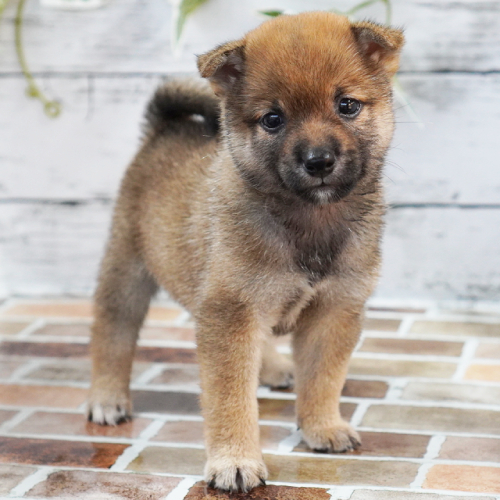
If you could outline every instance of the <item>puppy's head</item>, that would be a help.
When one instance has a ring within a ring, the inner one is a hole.
[[[357,189],[365,190],[378,181],[383,159],[393,133],[391,78],[397,70],[400,49],[403,43],[401,31],[369,23],[351,23],[346,17],[324,12],[311,12],[292,16],[282,16],[265,23],[239,40],[221,46],[199,57],[198,64],[201,75],[208,79],[222,103],[222,124],[229,151],[243,178],[259,191],[288,198],[295,197],[317,204],[333,203]]]

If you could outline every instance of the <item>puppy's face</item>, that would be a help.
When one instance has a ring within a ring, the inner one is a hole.
[[[230,153],[243,178],[259,191],[288,198],[297,197],[315,204],[334,203],[357,189],[366,190],[379,179],[383,158],[392,135],[393,126],[390,78],[397,68],[397,59],[402,40],[401,32],[368,23],[352,24],[346,18],[328,13],[316,12],[278,18],[265,23],[241,40],[218,48],[198,59],[202,76],[208,76],[217,94],[221,96],[223,104],[223,125]]]

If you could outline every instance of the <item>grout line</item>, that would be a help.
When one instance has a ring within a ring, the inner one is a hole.
[[[341,397],[341,402],[349,402],[362,404],[366,402],[370,404],[384,406],[388,406],[392,405],[397,406],[401,406],[425,408],[444,408],[462,410],[479,410],[500,411],[500,404],[486,404],[462,402],[457,402],[441,400],[435,400],[431,401],[427,400],[393,400],[389,401],[384,399],[347,397]]]
[[[485,342],[495,344],[500,343],[500,337],[482,336],[474,335],[474,336],[463,334],[456,334],[430,333],[426,334],[422,333],[409,333],[403,338],[410,340],[430,340],[440,342],[446,342],[463,343],[469,339],[473,338]],[[364,331],[363,335],[368,338],[397,339],[401,339],[401,337],[397,334],[387,332],[375,331]]]
[[[366,426],[358,426],[357,430],[365,432],[384,433],[396,434],[409,435],[418,435],[427,436],[431,435],[435,431],[431,430],[418,430],[408,429],[386,428],[381,428]],[[500,439],[500,434],[476,433],[458,432],[450,431],[446,430],[446,435],[449,437],[475,438],[496,439]]]
[[[281,346],[277,346],[276,349],[280,354],[284,354],[291,355],[293,354],[293,351],[291,345],[279,345]]]
[[[88,419],[87,414],[89,406],[88,405],[88,393],[85,399],[77,408],[77,409],[76,413],[81,414],[84,419]]]
[[[449,490],[425,489],[425,491],[417,492],[446,496],[446,498],[451,497],[455,497],[458,499],[466,496],[468,500],[471,498],[486,498],[490,500],[493,498],[491,493],[463,492],[465,491]],[[406,493],[410,493],[414,495],[417,493],[414,489],[399,487],[365,485],[352,487],[354,491],[364,490],[365,491],[391,492]],[[268,481],[268,484],[289,486],[296,487],[321,488],[328,488],[334,490],[339,487],[326,484],[314,483],[299,483],[275,481]]]
[[[23,378],[30,373],[34,371],[38,368],[43,364],[44,360],[40,358],[36,358],[26,362],[14,371],[6,381],[9,384],[18,384],[21,380],[24,382]]]
[[[22,497],[38,484],[47,479],[47,477],[55,470],[49,467],[47,468],[39,469],[35,472],[29,476],[23,479],[18,485],[11,489],[9,496],[12,497]]]
[[[71,434],[58,434],[42,433],[42,434],[26,432],[13,432],[1,431],[0,436],[5,437],[10,437],[20,439],[38,439],[48,441],[70,441],[76,443],[99,443],[122,444],[131,445],[139,443],[140,440],[126,437],[110,437],[102,436],[80,435],[79,436]]]
[[[428,443],[427,450],[424,456],[424,460],[432,460],[437,459],[441,450],[442,446],[446,440],[446,436],[442,434],[437,434],[432,436]]]
[[[31,329],[32,323],[18,334],[6,334],[0,335],[4,340],[14,342],[24,342],[43,343],[47,342],[62,343],[88,343],[90,339],[90,335],[65,335],[45,334],[33,335],[29,334],[23,335],[27,328]],[[408,334],[403,337],[409,340],[430,340],[438,342],[451,343],[463,343],[469,340],[476,340],[497,345],[500,341],[500,337],[452,334],[428,333],[430,334]],[[167,338],[169,334],[165,334],[165,338],[146,338],[138,340],[138,345],[157,347],[182,347],[192,349],[196,349],[196,343],[193,341],[182,340]],[[362,340],[366,338],[387,339],[402,339],[398,333],[374,330],[363,330],[362,335]],[[80,320],[66,323],[61,322],[57,322],[58,325],[69,324],[88,325]],[[289,345],[279,345],[277,349],[289,349]],[[396,356],[399,354],[393,354],[387,353],[388,356]],[[46,323],[46,319],[40,319],[41,322]],[[171,325],[159,325],[166,328]],[[368,354],[371,353],[368,351],[360,351]],[[419,355],[403,354],[410,356],[417,356]],[[21,321],[18,317],[15,321]],[[23,320],[28,322],[30,318]],[[50,322],[56,324],[56,322],[51,320]],[[498,324],[500,329],[500,321]],[[19,337],[23,334],[22,338]]]
[[[196,349],[196,344],[192,341],[174,340],[164,339],[166,340],[158,339],[139,339],[136,346],[143,347],[154,347],[177,348],[192,349],[192,350]]]
[[[360,401],[353,414],[350,420],[350,424],[354,427],[357,428],[361,423],[368,409],[371,405],[373,403],[366,401]]]
[[[141,433],[139,439],[122,453],[110,468],[111,471],[118,472],[123,472],[130,463],[139,456],[139,455],[149,443],[149,439],[155,436],[164,424],[164,422],[160,420],[155,420],[145,429]]]
[[[453,381],[461,381],[464,377],[468,367],[473,358],[479,344],[478,340],[474,339],[470,339],[465,342],[459,362],[457,369],[451,379]]]
[[[90,336],[66,335],[43,335],[29,336],[20,338],[19,335],[10,336],[3,336],[3,339],[12,343],[20,343],[43,344],[49,343],[68,344],[90,344]],[[47,356],[40,356],[45,358]]]
[[[149,412],[138,412],[133,414],[135,418],[144,418],[154,420],[160,420],[164,422],[203,422],[203,417],[200,415],[177,415]],[[358,430],[369,432],[408,435],[419,435],[428,436],[441,431],[437,429],[419,429],[421,430],[390,427],[376,427],[357,425]],[[74,408],[58,408],[38,406],[27,408],[22,406],[8,405],[0,405],[0,410],[9,411],[18,411],[29,410],[33,412],[75,414],[80,415],[84,418],[82,411]],[[446,430],[446,436],[456,437],[500,439],[500,435],[491,433],[451,431]],[[259,419],[259,425],[274,426],[295,430],[296,426],[296,422],[274,420]],[[81,436],[89,440],[96,439],[119,439],[117,438],[104,438],[96,436]],[[36,435],[36,437],[44,437],[44,435]],[[16,437],[25,437],[24,434]],[[77,436],[74,436],[75,439],[81,439]]]
[[[415,377],[403,377],[376,375],[369,375],[349,374],[347,380],[382,382],[389,384],[404,378],[411,382],[427,384],[446,384],[452,386],[460,386],[472,388],[479,387],[491,389],[496,388],[500,388],[500,382],[476,380],[453,380],[449,378],[427,377],[413,376]],[[23,385],[70,387],[88,388],[91,381],[72,381],[41,379],[23,379],[15,383]],[[132,388],[136,390],[144,390],[156,392],[171,391],[175,388],[181,387],[181,384],[142,384],[140,385],[133,383]],[[265,387],[260,386],[258,390],[259,397],[275,399],[295,399],[295,393],[289,393],[277,391],[272,391]],[[186,385],[182,385],[182,390],[177,392],[196,393],[200,393],[200,387],[193,384],[192,386]],[[458,406],[468,404],[487,405],[490,403],[474,403],[466,401],[446,401],[446,404],[454,403]],[[72,361],[58,358],[44,357],[39,359],[43,362]],[[8,379],[0,379],[0,384],[8,383]],[[496,366],[499,363],[486,363],[485,365],[492,365]],[[88,359],[79,358],[78,360],[88,362]],[[383,398],[369,398],[375,400],[383,400]],[[197,366],[194,364],[186,364],[189,366]],[[342,396],[347,402],[347,396]],[[428,400],[414,400],[417,401],[430,401]],[[349,396],[349,400],[354,399]]]
[[[10,379],[0,379],[0,385],[15,385],[37,387],[48,387],[71,388],[89,389],[90,385],[90,381],[85,382],[71,381],[52,380],[46,379],[16,379],[14,382]],[[42,365],[48,358],[39,359]],[[150,389],[154,391],[156,389]]]
[[[172,326],[182,327],[183,326],[187,323],[191,316],[189,312],[185,309],[182,309],[182,311],[176,319],[172,321]]]
[[[416,476],[414,480],[410,485],[411,490],[412,489],[421,489],[426,479],[427,475],[429,471],[433,466],[435,464],[431,463],[423,463],[419,468]]]
[[[415,318],[413,315],[408,315],[404,316],[398,329],[397,334],[398,337],[406,337],[408,334],[414,322]]]
[[[474,497],[478,499],[485,498],[489,500],[493,498],[490,493],[467,492],[454,490],[446,490],[426,489],[418,492],[419,497],[414,497],[417,493],[416,491],[408,488],[403,488],[384,486],[377,486],[367,485],[365,486],[357,486],[353,491],[361,491],[359,490],[370,492],[370,491],[387,492],[410,493],[414,496],[410,498],[419,498],[421,494],[442,495],[447,499],[453,497],[458,500],[461,498],[465,497],[469,500]],[[439,500],[439,496],[436,500]]]
[[[463,313],[452,314],[447,312],[433,311],[429,310],[429,311],[425,318],[421,318],[423,322],[430,321],[437,321],[447,323],[473,323],[490,325],[493,324],[499,324],[500,322],[498,315],[478,315]]]
[[[409,354],[396,354],[368,352],[363,351],[361,352],[357,352],[353,354],[352,358],[392,361],[403,361],[426,362],[456,363],[459,363],[461,358],[450,356],[431,355]]]
[[[192,383],[178,384],[153,384],[155,385],[131,383],[130,388],[133,391],[137,391],[160,392],[160,393],[167,392],[174,392],[190,394],[201,394],[201,388],[197,383],[193,382]],[[290,399],[288,398],[273,398],[276,399]]]
[[[1,305],[0,303],[0,314],[7,310],[14,305],[15,305],[15,300],[11,298],[7,298]],[[4,317],[2,316],[1,320],[6,320],[11,319],[8,317]]]
[[[165,370],[165,365],[161,363],[154,363],[153,365],[142,373],[133,381],[131,385],[145,385],[149,383],[153,379],[161,374]]]
[[[409,378],[397,378],[389,383],[389,387],[385,396],[385,397],[382,399],[392,403],[399,401],[402,401],[401,397],[402,397],[403,392],[409,382]]]
[[[295,430],[290,433],[290,435],[281,440],[279,444],[277,449],[279,453],[286,454],[292,452],[295,447],[302,441],[302,432],[299,430]]]
[[[441,384],[443,383],[452,385],[473,386],[471,385],[491,388],[496,387],[500,387],[500,382],[494,382],[475,380],[468,380],[464,381],[462,380],[454,381],[449,378],[425,377],[413,376],[415,377],[407,377],[412,382],[416,382],[432,384]],[[375,375],[370,375],[348,374],[347,379],[366,381],[378,381],[390,383],[395,380],[396,380],[402,377]]]
[[[9,420],[3,423],[0,427],[0,434],[7,433],[13,428],[28,418],[37,411],[32,408],[25,408],[15,415]]]
[[[165,425],[165,421],[157,419],[158,420],[155,420],[143,430],[140,434],[139,439],[142,440],[148,441],[152,438],[155,437],[159,430]]]
[[[193,485],[199,481],[199,479],[191,477],[185,477],[165,498],[164,496],[163,500],[183,500],[186,496]]]
[[[351,497],[354,491],[354,487],[344,486],[335,486],[326,491],[328,492],[326,493],[331,495],[331,500],[349,500]]]
[[[32,322],[25,328],[15,336],[17,339],[21,339],[23,340],[31,336],[32,333],[40,328],[41,328],[46,325],[46,320],[43,318],[38,318]]]
[[[424,408],[443,408],[461,410],[485,410],[498,412],[500,409],[500,404],[486,404],[462,402],[457,402],[441,400],[435,400],[431,401],[427,400],[389,400],[377,398],[369,398],[351,397],[343,396],[341,398],[341,402],[350,403],[355,403],[359,404],[366,403],[373,405],[384,406],[400,406]]]
[[[144,449],[148,445],[148,441],[140,441],[125,449],[121,455],[117,459],[113,465],[109,469],[110,471],[115,472],[123,472],[130,463],[137,458]]]

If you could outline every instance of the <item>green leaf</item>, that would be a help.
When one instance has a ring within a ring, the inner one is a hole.
[[[274,10],[270,10],[268,11],[258,11],[262,14],[269,17],[277,17],[283,14],[284,12],[285,11]]]
[[[178,8],[179,11],[178,16],[176,28],[176,41],[179,41],[183,28],[188,16],[193,12],[208,0],[182,0]]]

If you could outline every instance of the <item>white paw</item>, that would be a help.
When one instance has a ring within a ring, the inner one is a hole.
[[[118,397],[107,398],[105,401],[104,398],[93,398],[92,395],[87,403],[86,415],[89,421],[102,425],[117,425],[120,423],[130,420],[132,417],[132,406],[130,400],[126,397],[116,398]]]
[[[341,421],[338,425],[321,428],[302,428],[302,432],[305,440],[309,447],[318,452],[327,453],[340,453],[354,450],[361,446],[361,440],[359,435],[350,425],[345,422]]]
[[[221,458],[209,459],[205,467],[205,478],[209,486],[216,489],[233,492],[241,491],[247,492],[256,487],[264,484],[268,474],[267,469],[262,460],[226,457],[219,457]]]

